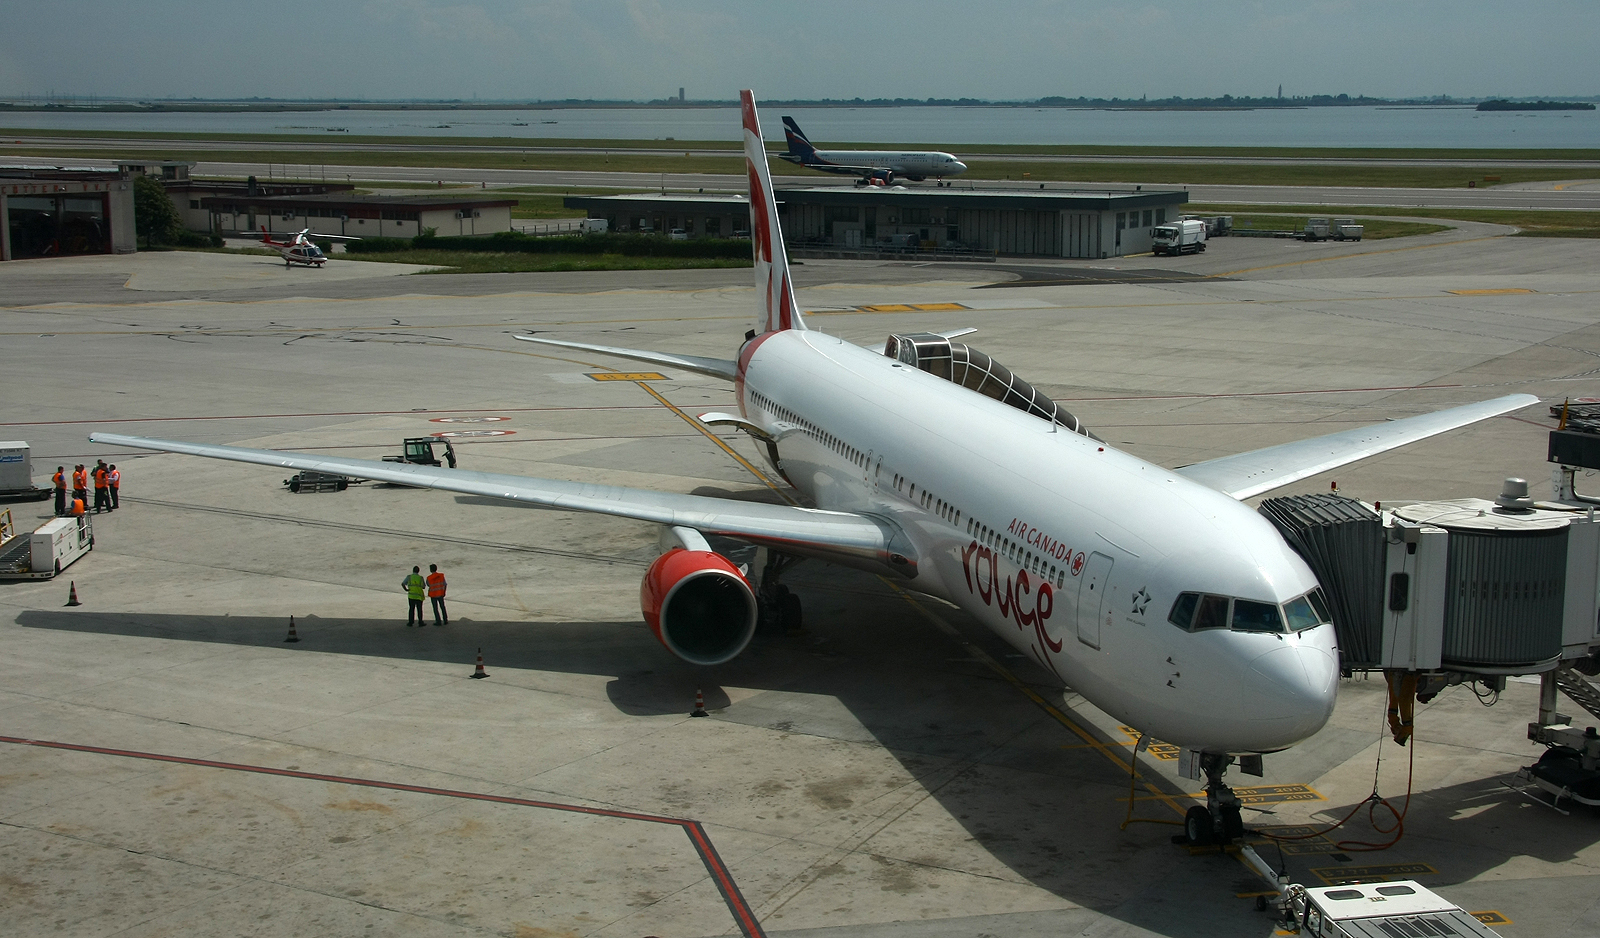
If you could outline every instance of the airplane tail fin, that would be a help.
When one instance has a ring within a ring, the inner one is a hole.
[[[785,127],[785,134],[789,151],[797,156],[804,162],[811,162],[815,160],[816,152],[814,147],[792,117],[784,116],[782,120]]]
[[[755,330],[757,334],[792,329],[802,330],[806,328],[797,307],[767,161],[767,156],[758,120],[753,94],[750,90],[741,90],[740,95],[750,194],[751,230],[755,260],[756,289],[759,298]]]

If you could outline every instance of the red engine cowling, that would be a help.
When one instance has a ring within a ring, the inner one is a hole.
[[[693,664],[712,665],[727,662],[744,650],[756,631],[758,604],[748,580],[729,560],[713,552],[679,548],[664,553],[649,567],[640,588],[642,614],[659,641],[680,658]]]

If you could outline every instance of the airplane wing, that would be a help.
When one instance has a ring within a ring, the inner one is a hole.
[[[175,441],[96,432],[88,438],[97,443],[223,459],[296,470],[311,471],[460,493],[561,509],[594,512],[667,525],[689,527],[709,535],[722,535],[796,554],[803,554],[914,578],[917,558],[908,540],[894,523],[874,516],[639,489],[350,458]]]
[[[1331,469],[1494,416],[1517,410],[1540,402],[1534,395],[1514,394],[1495,399],[1215,459],[1176,469],[1178,474],[1239,499],[1245,499]]]
[[[595,352],[643,361],[669,367],[674,367],[713,377],[734,381],[737,374],[737,362],[700,356],[678,355],[556,339],[539,336],[516,334],[515,339],[554,346]]]

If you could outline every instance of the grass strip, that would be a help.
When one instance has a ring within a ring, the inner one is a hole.
[[[1363,240],[1379,240],[1430,234],[1450,230],[1452,226],[1374,218],[1356,218],[1357,222],[1363,225]],[[1257,229],[1302,231],[1305,225],[1308,215],[1274,214],[1234,214],[1235,231]],[[1332,217],[1325,214],[1318,217]]]

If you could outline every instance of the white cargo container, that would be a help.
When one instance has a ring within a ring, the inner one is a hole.
[[[1207,226],[1205,222],[1197,219],[1186,219],[1154,227],[1152,234],[1152,253],[1156,255],[1179,255],[1187,253],[1198,253],[1206,250]]]
[[[585,234],[605,234],[608,230],[608,220],[604,218],[584,218],[581,223],[581,231]]]
[[[0,498],[14,499],[19,497],[41,499],[49,496],[51,490],[36,488],[33,482],[29,444],[24,441],[0,441]]]

